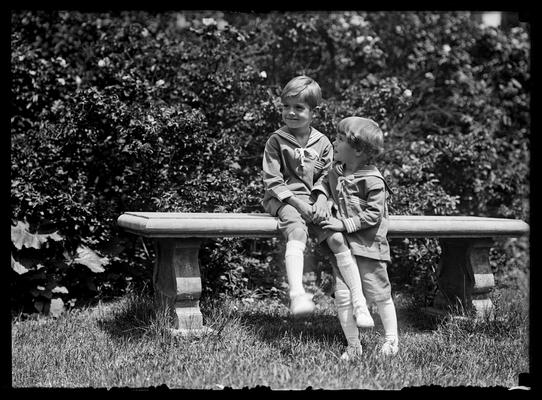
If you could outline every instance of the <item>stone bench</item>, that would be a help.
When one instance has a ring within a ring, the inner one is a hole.
[[[277,219],[267,214],[221,213],[189,213],[127,212],[118,217],[118,225],[131,233],[153,239],[156,252],[156,257],[153,274],[153,285],[160,308],[175,310],[175,331],[179,333],[191,333],[198,334],[208,331],[203,322],[199,301],[202,288],[198,255],[202,241],[207,238],[232,237],[254,238],[279,236]],[[520,220],[463,216],[390,216],[388,238],[406,238],[427,237],[439,239],[442,251],[438,271],[438,291],[432,307],[428,307],[425,311],[438,315],[451,312],[470,315],[475,318],[482,318],[494,310],[489,294],[495,286],[494,278],[489,262],[489,252],[495,237],[518,237],[529,233],[529,225]]]

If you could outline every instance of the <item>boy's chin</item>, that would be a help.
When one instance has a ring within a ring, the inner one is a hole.
[[[285,121],[285,125],[290,129],[300,129],[305,128],[311,125],[301,124],[296,124],[286,123]]]

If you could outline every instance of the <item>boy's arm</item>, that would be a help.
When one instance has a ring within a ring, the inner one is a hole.
[[[328,143],[324,149],[322,156],[322,162],[325,164],[318,178],[314,183],[313,187],[313,191],[315,190],[319,190],[325,194],[329,199],[329,191],[326,192],[327,188],[324,185],[324,181],[325,179],[327,184],[327,176],[332,166],[333,158],[333,148],[331,144],[332,143]]]
[[[347,232],[350,233],[375,226],[380,222],[384,214],[386,197],[386,190],[384,184],[380,185],[377,185],[368,192],[366,203],[359,214],[353,217],[342,219],[342,220]],[[361,202],[365,202],[362,199]]]
[[[312,218],[312,207],[299,199],[289,190],[285,183],[281,168],[280,153],[280,149],[277,142],[271,137],[266,144],[264,152],[262,164],[263,176],[263,181],[265,189],[271,193],[276,198],[282,202],[287,203],[291,205],[298,210],[304,219],[309,220]]]
[[[264,188],[271,193],[275,197],[279,200],[282,201],[294,195],[288,188],[285,183],[283,175],[281,171],[280,150],[277,142],[271,137],[267,142],[264,151],[262,163],[263,177]]]

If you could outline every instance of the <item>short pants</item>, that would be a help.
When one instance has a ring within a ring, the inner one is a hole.
[[[335,232],[331,230],[322,228],[318,225],[304,220],[296,208],[288,204],[284,204],[278,211],[277,214],[279,221],[278,227],[284,238],[287,240],[289,235],[293,230],[298,229],[304,230],[308,237],[316,238],[318,244],[325,240]]]
[[[387,271],[387,262],[360,256],[355,256],[360,274],[363,291],[368,303],[385,301],[391,298],[391,286]],[[335,280],[335,291],[342,290],[349,290],[338,268],[335,263],[331,263]]]

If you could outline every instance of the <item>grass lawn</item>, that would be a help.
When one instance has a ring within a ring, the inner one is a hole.
[[[376,328],[362,332],[363,357],[355,362],[344,362],[339,359],[345,343],[331,298],[322,295],[318,300],[317,314],[299,321],[291,318],[285,305],[275,300],[227,299],[201,305],[206,325],[214,329],[214,333],[198,338],[173,337],[165,327],[163,319],[154,314],[149,296],[134,294],[114,302],[68,312],[58,318],[14,318],[12,322],[12,387],[148,387],[166,384],[169,388],[206,389],[236,388],[264,386],[273,389],[378,389],[383,390],[432,385],[446,386],[509,387],[518,385],[518,373],[529,372],[529,304],[526,290],[500,287],[492,295],[496,310],[496,320],[477,323],[446,321],[435,322],[423,315],[406,295],[395,293],[400,339],[400,354],[391,360],[381,359],[378,353],[383,333],[379,318],[375,315]]]

